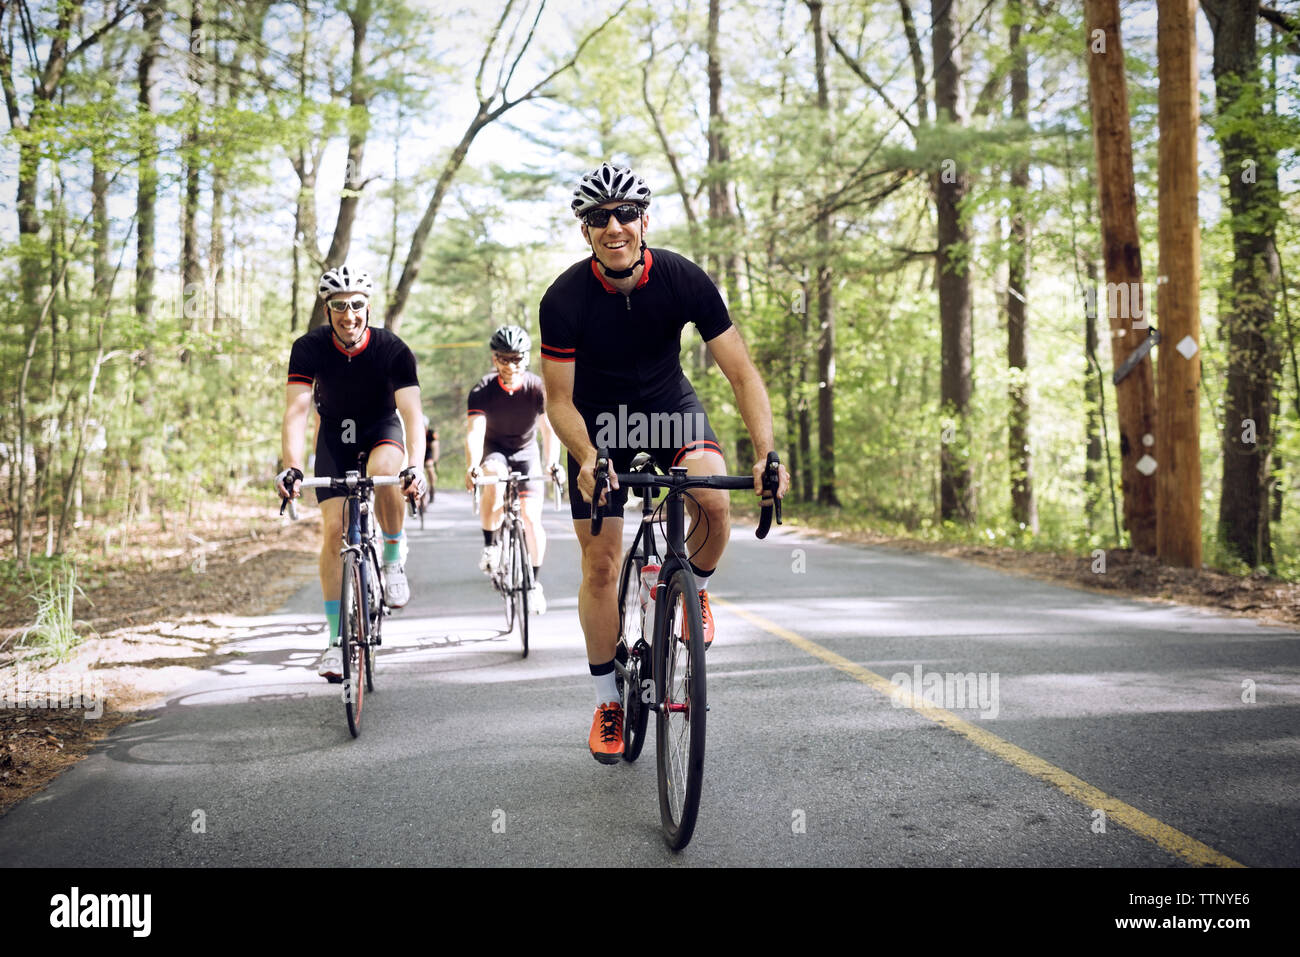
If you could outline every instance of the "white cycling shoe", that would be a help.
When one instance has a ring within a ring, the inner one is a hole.
[[[498,543],[497,544],[485,545],[481,554],[478,566],[480,570],[490,575],[495,571],[499,564],[501,556],[501,547]]]
[[[388,606],[395,609],[405,606],[410,598],[410,588],[402,566],[396,563],[385,564],[385,575],[386,583],[384,599]]]
[[[547,608],[546,600],[540,583],[536,583],[528,590],[528,605],[531,612],[536,615],[545,615]]]
[[[343,666],[341,650],[338,646],[331,646],[324,653],[318,661],[318,674],[332,683],[342,682],[343,677]]]

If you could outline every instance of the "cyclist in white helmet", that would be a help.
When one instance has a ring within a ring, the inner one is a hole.
[[[588,741],[590,751],[600,763],[618,763],[623,751],[622,712],[613,669],[618,626],[617,589],[622,543],[622,511],[627,489],[613,488],[606,503],[606,531],[592,537],[589,523],[597,444],[610,448],[612,469],[626,472],[635,451],[649,452],[664,469],[683,464],[691,474],[725,474],[726,467],[717,438],[679,360],[681,332],[693,322],[730,385],[758,458],[753,470],[757,495],[767,454],[774,449],[770,405],[765,386],[716,287],[701,268],[675,252],[646,246],[651,190],[633,170],[605,163],[579,181],[570,204],[592,256],[570,267],[547,290],[540,305],[541,348],[549,417],[567,449],[571,511],[582,554],[579,612],[598,703]],[[722,556],[729,536],[729,500],[725,491],[694,490],[688,544],[693,572],[698,580],[706,647],[712,642],[714,627],[707,596],[708,582]],[[640,430],[634,425],[624,437],[613,423],[658,422],[669,428]],[[790,478],[782,465],[779,494],[784,494]]]
[[[313,401],[319,416],[315,447],[315,476],[342,477],[349,470],[365,470],[368,475],[400,475],[406,480],[401,491],[392,486],[375,489],[376,515],[383,534],[383,559],[387,582],[385,600],[396,609],[408,603],[410,590],[401,561],[404,517],[403,494],[417,501],[426,488],[422,470],[425,440],[415,357],[402,340],[386,330],[370,328],[372,282],[368,273],[344,264],[323,274],[317,291],[324,304],[327,322],[295,340],[290,355],[282,436],[283,471],[277,476],[277,489],[283,497],[297,497],[303,474],[307,417]],[[315,489],[324,520],[319,570],[328,631],[328,647],[318,663],[318,673],[332,681],[342,681],[342,662],[338,644],[341,565],[338,543],[342,533],[343,493],[328,489]]]

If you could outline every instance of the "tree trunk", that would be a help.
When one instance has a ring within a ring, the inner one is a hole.
[[[1216,90],[1216,135],[1223,153],[1222,171],[1227,180],[1234,253],[1231,290],[1222,308],[1221,324],[1227,347],[1227,386],[1224,393],[1222,485],[1218,521],[1220,539],[1232,555],[1254,567],[1272,563],[1269,502],[1277,391],[1281,352],[1275,329],[1275,302],[1279,285],[1279,262],[1275,241],[1279,209],[1277,157],[1269,144],[1270,117],[1264,111],[1266,95],[1259,74],[1256,27],[1259,4],[1245,0],[1201,0],[1214,35],[1214,71]]]
[[[730,159],[726,136],[726,122],[721,103],[722,71],[717,45],[720,22],[720,0],[709,0],[707,36],[707,73],[709,93],[708,158],[707,173],[710,227],[709,232],[711,273],[716,285],[724,289],[729,308],[738,305],[738,274],[737,257],[732,237],[735,217],[730,199],[729,164]]]
[[[969,174],[951,158],[943,160],[935,182],[938,250],[936,260],[941,330],[941,390],[942,414],[952,419],[951,428],[945,427],[940,453],[941,477],[941,519],[969,524],[976,518],[970,461],[970,427],[967,416],[972,393],[972,306],[968,258],[969,231],[960,218],[961,206],[970,188]],[[959,0],[931,0],[936,121],[963,126],[966,120],[962,81],[962,56],[957,40],[955,6]]]
[[[365,72],[364,45],[372,9],[371,0],[360,0],[349,14],[353,30],[353,38],[349,100],[349,129],[348,152],[343,193],[341,198],[333,236],[326,257],[326,268],[334,268],[344,263],[349,253],[352,232],[364,183],[361,174],[368,129],[369,82]]]
[[[93,281],[92,292],[94,301],[98,305],[108,300],[111,294],[112,275],[109,265],[110,228],[107,207],[107,197],[109,186],[109,177],[101,154],[96,150],[92,155],[92,239],[93,243],[92,262]]]
[[[191,0],[189,59],[189,79],[194,101],[190,109],[190,123],[182,137],[182,155],[184,167],[184,190],[182,202],[182,246],[181,250],[182,308],[181,337],[183,342],[199,330],[202,316],[206,313],[205,292],[198,250],[197,220],[200,197],[200,164],[198,145],[201,97],[203,86],[202,56],[203,18],[202,0]],[[186,348],[180,357],[183,364],[189,363],[189,352]]]
[[[817,500],[820,504],[839,507],[840,503],[836,490],[834,408],[835,368],[835,319],[833,295],[832,238],[831,212],[823,208],[818,214],[815,226],[817,275],[818,357],[818,428],[819,458]],[[808,4],[814,41],[817,102],[820,117],[824,164],[828,165],[833,142],[827,73],[825,28],[822,21],[823,5],[819,0],[810,0]]]
[[[1097,272],[1095,263],[1090,256],[1086,266],[1087,286],[1085,292],[1085,363],[1086,367],[1084,385],[1086,447],[1085,468],[1085,504],[1089,531],[1093,530],[1102,501],[1102,484],[1104,480],[1102,466],[1102,431],[1101,408],[1103,383],[1100,377],[1096,356],[1098,345],[1097,310]]]
[[[1016,159],[1010,174],[1011,196],[1010,243],[1008,257],[1008,287],[1006,301],[1008,328],[1008,349],[1010,414],[1009,421],[1009,461],[1011,472],[1012,521],[1037,535],[1038,522],[1032,477],[1032,458],[1029,437],[1030,411],[1028,397],[1027,352],[1027,325],[1028,229],[1026,219],[1026,197],[1029,187],[1029,166],[1027,160]],[[1029,90],[1028,55],[1021,38],[1024,9],[1022,0],[1010,0],[1010,46],[1013,63],[1010,76],[1011,116],[1016,121],[1027,124]]]
[[[1199,113],[1196,61],[1196,0],[1158,0],[1159,121],[1159,215],[1160,275],[1166,278],[1158,292],[1158,313],[1165,343],[1160,352],[1157,451],[1157,546],[1159,559],[1166,564],[1197,569],[1201,567],[1201,481],[1199,415],[1200,355],[1194,349],[1199,343],[1200,231],[1198,208],[1197,136]]]
[[[152,341],[154,300],[157,184],[156,91],[154,69],[160,54],[160,39],[166,0],[148,0],[142,9],[145,36],[137,72],[140,153],[136,209],[137,243],[135,313],[146,342],[139,361],[137,392],[139,421],[146,424],[147,431],[134,444],[131,456],[131,467],[138,477],[133,484],[137,491],[136,515],[147,519],[149,512],[149,483],[142,477],[150,465],[154,416],[152,400],[154,371],[148,343]]]
[[[1146,336],[1137,330],[1145,328],[1145,301],[1133,174],[1129,111],[1120,28],[1119,0],[1085,0],[1086,37],[1104,263],[1106,272],[1113,361],[1118,369]],[[1133,550],[1147,555],[1156,553],[1156,484],[1154,475],[1138,468],[1150,466],[1148,451],[1153,453],[1156,412],[1151,356],[1139,362],[1116,387],[1117,413],[1120,434],[1121,482],[1124,498],[1124,519]]]

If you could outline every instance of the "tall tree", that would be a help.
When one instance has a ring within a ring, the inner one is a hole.
[[[197,330],[201,312],[194,306],[202,301],[203,279],[199,251],[197,223],[200,198],[200,169],[202,165],[199,148],[202,94],[204,86],[203,56],[204,38],[203,0],[191,0],[190,27],[187,61],[188,66],[189,94],[193,99],[188,123],[182,138],[183,181],[181,266],[183,314],[182,337]],[[182,359],[188,361],[188,351]]]
[[[426,242],[450,185],[463,163],[473,142],[481,131],[519,104],[544,96],[547,88],[557,77],[571,69],[589,43],[623,12],[630,0],[625,0],[599,24],[579,40],[572,55],[523,92],[512,95],[509,91],[515,72],[533,40],[545,3],[540,4],[524,37],[515,49],[517,22],[503,38],[503,33],[514,18],[527,17],[527,3],[518,11],[516,0],[507,0],[484,49],[474,79],[477,108],[439,174],[429,201],[413,235],[401,276],[385,311],[385,327],[396,332],[412,288],[419,275]],[[495,80],[486,76],[494,59],[498,63]]]
[[[1227,383],[1224,395],[1222,483],[1218,521],[1220,539],[1232,555],[1254,567],[1273,562],[1267,495],[1273,449],[1280,353],[1275,326],[1275,305],[1279,284],[1279,260],[1276,244],[1276,227],[1280,217],[1277,156],[1260,71],[1255,25],[1262,12],[1255,0],[1201,0],[1213,33],[1216,100],[1215,132],[1222,151],[1222,171],[1227,180],[1233,251],[1231,291],[1219,318],[1227,347]]]
[[[1008,435],[1011,478],[1012,521],[1036,534],[1038,522],[1032,475],[1032,457],[1029,439],[1029,413],[1027,366],[1027,316],[1028,230],[1026,208],[1029,185],[1029,166],[1027,158],[1017,157],[1010,172],[1011,204],[1010,240],[1006,308],[1007,318],[1010,414]],[[1011,67],[1010,86],[1012,119],[1023,126],[1028,123],[1029,75],[1028,53],[1022,37],[1024,22],[1024,0],[1009,0]]]
[[[1085,27],[1104,264],[1107,283],[1108,316],[1112,334],[1112,355],[1118,370],[1142,344],[1140,330],[1145,328],[1145,301],[1134,182],[1130,122],[1118,0],[1085,0]],[[1155,438],[1156,412],[1152,365],[1149,354],[1136,363],[1116,385],[1124,517],[1133,550],[1146,554],[1156,553],[1156,482],[1150,467]]]
[[[729,307],[738,307],[738,260],[734,238],[735,214],[731,204],[729,167],[730,157],[726,132],[726,119],[722,104],[722,65],[718,45],[721,16],[720,0],[709,0],[706,42],[709,111],[708,116],[708,161],[706,177],[709,206],[710,261],[713,281],[725,290]]]
[[[818,426],[819,458],[817,500],[821,505],[840,506],[836,488],[834,403],[835,389],[835,322],[832,256],[832,211],[828,203],[819,198],[815,224],[817,279],[818,365]],[[819,0],[808,0],[814,44],[817,97],[823,161],[829,165],[833,137],[827,65],[825,26],[822,19],[823,5]]]
[[[968,523],[976,518],[970,457],[970,424],[968,415],[972,392],[972,309],[969,261],[970,232],[962,219],[961,207],[970,189],[970,172],[953,158],[947,158],[933,179],[937,213],[937,273],[941,334],[941,399],[944,415],[953,418],[952,429],[945,429],[940,451],[940,503],[942,519]],[[963,58],[957,34],[956,0],[932,0],[931,9],[936,119],[939,124],[966,125],[966,111],[962,80]]]
[[[322,265],[328,270],[345,263],[349,252],[352,234],[363,189],[369,181],[362,176],[363,161],[371,118],[369,112],[373,86],[367,70],[365,50],[366,38],[374,8],[372,0],[357,0],[345,9],[352,28],[352,42],[348,96],[348,150],[334,231]],[[313,328],[325,324],[324,302],[316,298],[309,326]]]

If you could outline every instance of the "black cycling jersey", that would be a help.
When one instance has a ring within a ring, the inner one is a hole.
[[[322,419],[333,420],[354,419],[360,426],[375,422],[396,411],[394,392],[399,389],[418,385],[415,357],[401,339],[384,329],[367,329],[361,350],[350,356],[343,351],[329,326],[325,325],[306,333],[293,343],[288,370],[288,382],[312,385],[315,404]]]
[[[542,354],[547,361],[576,362],[573,398],[578,409],[606,408],[618,404],[647,409],[676,409],[693,391],[680,366],[681,330],[692,321],[706,343],[726,331],[732,324],[718,290],[705,272],[691,261],[666,249],[647,249],[642,277],[629,295],[623,295],[610,285],[590,258],[571,266],[548,289],[539,305]]]
[[[545,410],[544,388],[540,377],[525,370],[519,378],[519,383],[513,391],[507,393],[496,371],[485,375],[468,394],[467,411],[469,416],[482,415],[486,417],[485,446],[514,452],[533,444],[535,440],[537,419]]]

